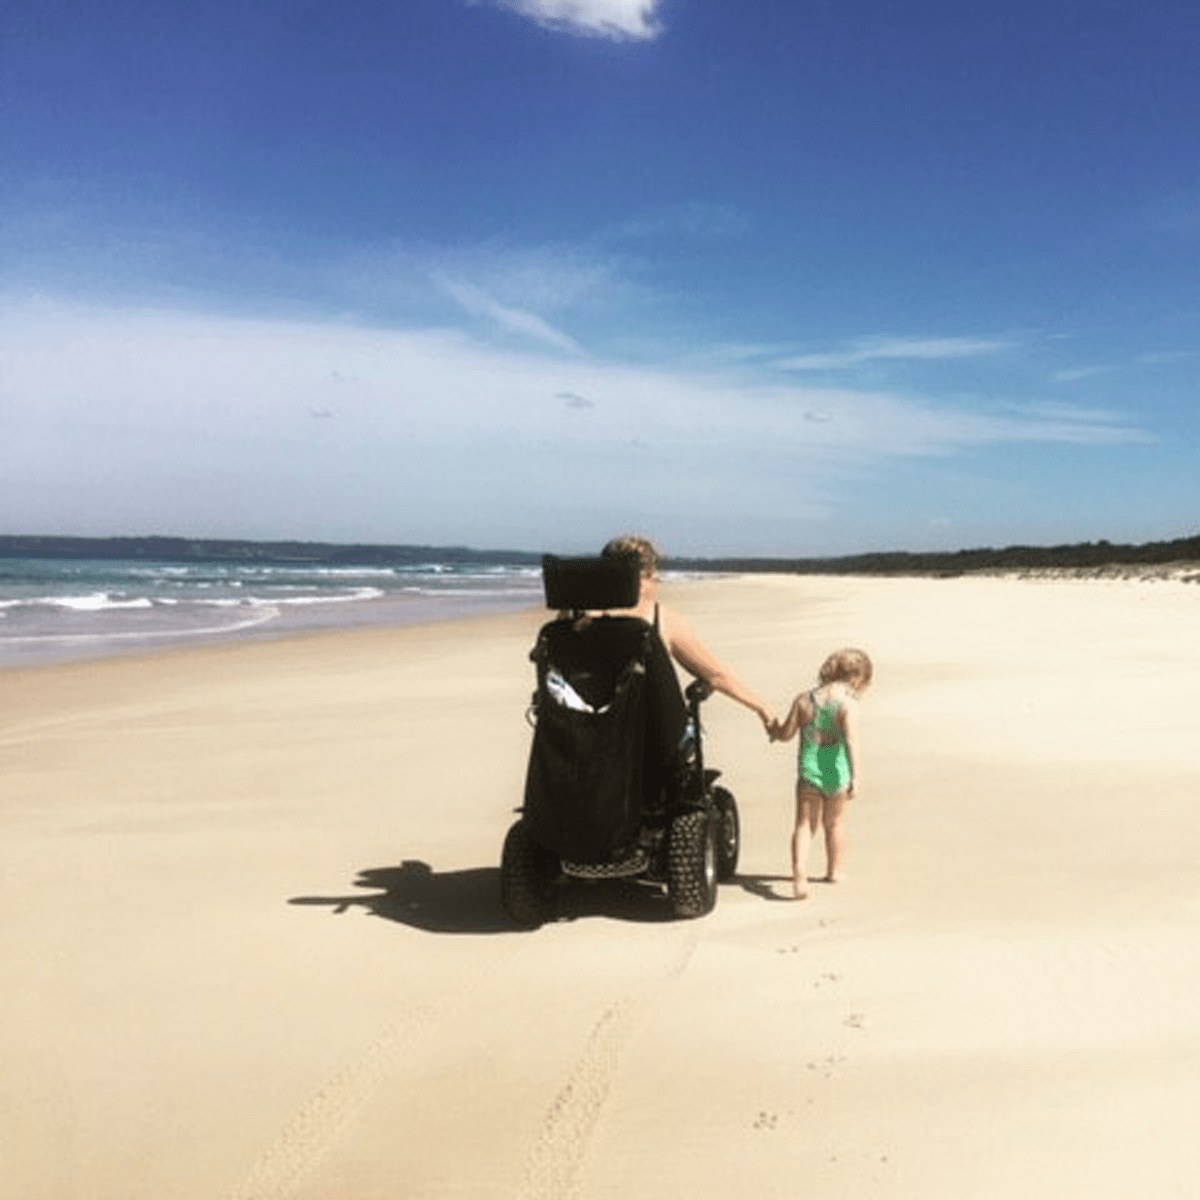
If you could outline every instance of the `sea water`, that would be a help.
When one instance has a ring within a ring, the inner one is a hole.
[[[430,562],[395,566],[322,566],[317,564],[30,559],[0,559],[0,666],[32,665],[145,652],[158,647],[376,625],[399,625],[534,607],[542,603],[540,570],[525,563]]]

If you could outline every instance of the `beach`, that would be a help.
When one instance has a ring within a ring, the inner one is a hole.
[[[706,755],[740,803],[743,832],[740,870],[706,918],[674,922],[658,897],[628,886],[580,886],[561,920],[530,933],[514,929],[499,907],[499,849],[522,795],[533,672],[527,656],[545,612],[537,609],[392,629],[368,628],[0,671],[0,1194],[23,1200],[366,1200],[436,1197],[593,1200],[668,1195],[981,1200],[1195,1196],[1200,1183],[1193,1115],[1200,1104],[1200,744],[1200,587],[1174,579],[744,577],[670,584],[663,596],[781,714],[835,646],[860,645],[873,655],[877,679],[862,705],[863,787],[848,807],[846,880],[786,901],[795,746],[770,746],[753,714],[718,695],[705,705]]]

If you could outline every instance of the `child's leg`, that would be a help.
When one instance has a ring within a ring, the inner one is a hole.
[[[829,882],[837,882],[840,877],[844,846],[844,839],[842,819],[848,795],[844,790],[829,796],[822,797],[822,820],[824,827],[825,843],[827,859],[827,872],[825,879]]]
[[[794,826],[791,842],[792,880],[793,894],[796,899],[805,898],[807,894],[806,879],[803,872],[803,866],[811,839],[805,815],[802,789],[797,785],[795,797],[795,815]]]
[[[821,795],[799,783],[796,790],[796,808],[795,825],[792,840],[792,862],[793,894],[796,899],[807,898],[807,879],[805,866],[809,849],[819,820],[821,809]]]

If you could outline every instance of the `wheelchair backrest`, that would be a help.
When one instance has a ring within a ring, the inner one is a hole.
[[[547,607],[558,610],[580,612],[632,608],[639,600],[641,575],[640,562],[636,555],[605,556],[565,558],[546,554],[542,559],[544,592]]]

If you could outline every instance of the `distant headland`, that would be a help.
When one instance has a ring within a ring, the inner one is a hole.
[[[674,557],[666,559],[667,568],[694,572],[951,576],[974,573],[1162,574],[1167,568],[1187,579],[1200,581],[1200,536],[1137,544],[1117,544],[1104,541],[1063,545],[965,549],[951,552],[877,552],[835,557]],[[290,541],[260,541],[157,536],[93,538],[89,537],[0,535],[0,558],[87,559],[191,563],[209,562],[323,566],[411,566],[429,563],[459,563],[539,566],[541,553],[515,550],[483,550],[457,546],[349,544]]]
[[[430,563],[462,563],[508,565],[540,565],[541,555],[534,552],[478,550],[462,547],[441,547],[418,545],[374,545],[284,541],[260,541],[229,539],[203,539],[163,536],[114,537],[30,536],[0,535],[0,558],[83,559],[191,563],[204,562],[320,566],[413,566]]]

